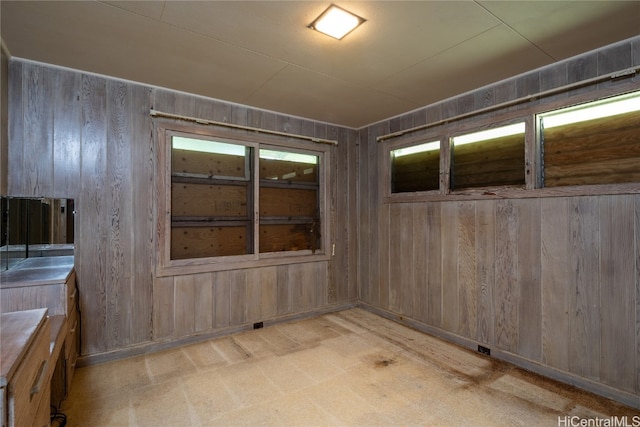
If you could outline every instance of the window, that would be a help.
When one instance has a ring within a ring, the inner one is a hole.
[[[503,186],[525,186],[525,122],[514,124],[458,136],[451,137],[451,162],[450,185],[452,190],[465,188]]]
[[[439,190],[440,150],[440,141],[433,141],[417,145],[393,150],[390,152],[391,158],[391,192],[396,193]]]
[[[541,142],[543,153],[543,181],[545,187],[596,184],[611,184],[631,182],[640,182],[640,96],[640,92],[629,94],[558,110],[538,115]]]
[[[165,214],[161,247],[161,266],[205,264],[253,261],[281,255],[296,256],[323,254],[323,226],[326,173],[327,148],[302,149],[290,143],[280,146],[272,142],[244,141],[161,129],[163,147],[166,158],[159,161],[167,165],[159,182],[160,190],[165,196],[160,207]]]

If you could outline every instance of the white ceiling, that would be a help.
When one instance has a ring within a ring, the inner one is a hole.
[[[341,42],[306,28],[331,2],[326,1],[21,1],[0,0],[1,38],[12,56],[103,74],[346,126],[358,128],[575,55],[640,34],[640,1],[334,1],[368,20]]]

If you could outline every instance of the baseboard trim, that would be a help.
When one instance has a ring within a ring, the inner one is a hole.
[[[516,354],[499,349],[490,345],[491,357],[501,360],[523,369],[581,389],[615,401],[636,409],[640,409],[640,399],[638,395],[611,387],[596,381],[578,376],[522,357]],[[488,347],[487,343],[471,340],[391,311],[379,308],[359,301],[357,306],[372,313],[444,340],[475,351],[478,345]]]
[[[250,323],[229,327],[173,339],[167,339],[145,342],[137,345],[102,353],[79,356],[77,362],[77,367],[83,367],[148,354],[180,347],[243,332],[248,331],[253,329],[253,322]],[[350,302],[325,307],[320,309],[295,313],[279,316],[269,319],[261,319],[264,327],[315,317],[321,315],[350,309],[356,306],[356,302]]]

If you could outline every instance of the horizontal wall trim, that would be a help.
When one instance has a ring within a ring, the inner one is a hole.
[[[383,141],[430,128],[482,114],[517,105],[537,99],[555,95],[564,92],[598,83],[607,80],[613,80],[631,77],[635,75],[640,70],[640,66],[636,66],[627,69],[614,72],[551,89],[500,103],[465,113],[460,114],[433,122],[395,132],[389,134],[381,135],[376,138],[377,142],[383,142]]]
[[[254,132],[280,136],[311,141],[317,143],[321,143],[333,145],[337,145],[339,141],[314,137],[303,135],[265,129],[225,122],[216,121],[163,112],[151,109],[149,114],[153,117],[158,117],[186,121],[203,125],[212,126],[218,126]]]
[[[621,403],[640,410],[640,401],[637,395],[613,388],[604,384],[581,377],[525,358],[513,353],[501,350],[495,347],[491,347],[491,357],[507,362],[521,368],[560,382],[574,386],[584,390]],[[385,318],[471,350],[476,351],[478,344],[487,347],[487,343],[472,340],[415,320],[402,315],[358,301],[358,307]]]

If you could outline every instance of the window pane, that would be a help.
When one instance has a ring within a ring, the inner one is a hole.
[[[318,169],[318,156],[312,155],[272,150],[260,149],[260,179],[301,182],[317,182],[318,178],[317,167]]]
[[[259,249],[260,253],[271,252],[308,250],[315,251],[320,247],[319,224],[319,184],[318,175],[319,157],[314,155],[267,149],[261,149],[259,159],[260,181],[259,212],[260,216],[259,237]]]
[[[187,174],[195,176],[216,177],[231,177],[248,179],[247,154],[249,148],[242,145],[175,136],[172,140],[172,175]]]
[[[173,225],[171,232],[171,259],[187,259],[247,254],[247,246],[252,244],[249,238],[250,233],[247,226],[222,226],[216,227],[196,225],[198,226],[187,226]]]
[[[525,123],[517,124],[459,136],[452,138],[451,189],[511,185],[525,185],[525,160],[524,156],[525,140]]]
[[[631,182],[640,182],[640,115],[640,93],[610,99],[561,110],[540,116],[544,157],[544,187],[550,187],[570,185],[609,184]]]
[[[171,162],[172,167],[171,188],[171,240],[170,247],[171,259],[183,259],[248,254],[253,253],[253,226],[252,216],[253,186],[251,182],[251,148],[243,145],[198,139],[173,136]]]
[[[438,190],[439,186],[440,152],[440,142],[436,141],[394,150],[391,151],[391,192],[395,193]]]

